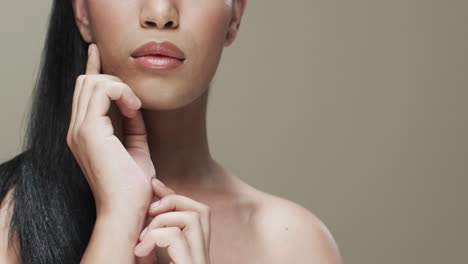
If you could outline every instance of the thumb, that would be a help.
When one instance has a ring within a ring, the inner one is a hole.
[[[91,43],[88,48],[88,57],[86,69],[86,74],[99,74],[101,73],[101,69],[100,56],[98,48],[96,44]]]

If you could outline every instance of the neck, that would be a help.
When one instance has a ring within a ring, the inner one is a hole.
[[[223,169],[212,157],[210,153],[207,137],[206,120],[206,114],[208,95],[208,90],[192,103],[182,108],[171,110],[154,110],[142,109],[142,112],[146,127],[148,144],[152,160],[156,170],[156,176],[165,184],[176,191],[182,191],[202,189],[204,190],[211,189],[213,190],[225,188],[227,183],[227,174]]]
[[[213,184],[214,178],[210,176],[213,172],[214,166],[214,161],[211,156],[209,149],[207,138],[206,119],[207,95],[206,93],[190,104],[182,108],[164,111],[144,110],[143,114],[148,136],[148,143],[158,179],[171,186],[175,186],[196,185],[200,187],[206,187]]]

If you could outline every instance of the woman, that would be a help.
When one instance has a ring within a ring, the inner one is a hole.
[[[210,83],[216,71],[223,49],[231,44],[236,37],[247,0],[146,0],[126,1],[104,0],[55,0],[53,6],[39,80],[36,87],[24,151],[0,166],[0,192],[2,203],[0,235],[4,245],[0,252],[0,263],[198,263],[341,263],[340,256],[332,236],[324,225],[315,215],[299,205],[256,189],[245,183],[213,159],[208,148],[205,118]]]

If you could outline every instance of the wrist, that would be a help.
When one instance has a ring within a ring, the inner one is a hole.
[[[115,207],[109,206],[103,207],[97,210],[96,221],[102,224],[108,224],[115,228],[120,228],[128,230],[128,235],[134,234],[138,237],[145,223],[147,216],[147,211],[148,205],[144,206],[134,206],[130,207],[114,206]]]
[[[150,201],[145,201],[141,200],[137,201],[134,199],[126,199],[123,197],[121,198],[113,199],[112,202],[104,201],[100,202],[96,199],[96,210],[97,216],[100,215],[106,216],[109,215],[116,215],[120,216],[125,215],[141,216],[145,217],[149,206]]]
[[[135,263],[134,248],[138,242],[138,238],[140,231],[138,227],[141,224],[139,218],[127,213],[125,214],[105,214],[101,213],[97,218],[94,227],[93,232],[85,252],[80,263]]]

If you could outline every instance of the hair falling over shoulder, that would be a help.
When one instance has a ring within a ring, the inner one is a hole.
[[[77,28],[74,18],[72,2],[68,0],[54,0],[51,9],[48,29],[40,64],[40,71],[33,91],[28,123],[21,153],[0,165],[0,201],[4,199],[8,191],[14,188],[13,198],[14,205],[9,232],[9,238],[14,233],[19,241],[19,261],[24,264],[79,263],[91,236],[96,216],[94,199],[86,179],[66,143],[66,136],[70,120],[74,85],[77,77],[85,71],[88,44],[83,40]]]

